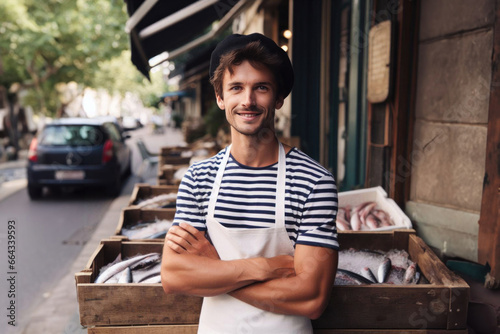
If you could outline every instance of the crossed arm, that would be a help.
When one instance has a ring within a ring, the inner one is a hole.
[[[297,245],[294,257],[285,255],[268,258],[261,257],[228,261],[220,260],[216,250],[205,237],[205,233],[187,224],[183,223],[171,228],[165,240],[161,271],[163,287],[166,293],[178,293],[202,296],[211,296],[228,293],[234,297],[261,309],[275,313],[301,315],[314,319],[320,316],[328,304],[337,266],[338,252],[327,248],[302,245]]]

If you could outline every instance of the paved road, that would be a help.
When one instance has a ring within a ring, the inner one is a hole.
[[[0,203],[2,235],[7,235],[7,221],[15,221],[16,249],[15,271],[17,272],[17,291],[16,295],[17,319],[23,319],[23,314],[29,312],[30,306],[38,303],[40,298],[44,298],[65,272],[66,269],[80,252],[84,244],[88,240],[113,199],[101,195],[95,191],[65,193],[50,196],[40,201],[30,201],[26,189],[22,189]],[[0,254],[3,258],[0,262],[5,264],[0,272],[4,275],[7,271],[6,258],[7,260],[6,247],[2,247]],[[1,279],[0,290],[3,295],[6,290],[7,279]]]
[[[15,222],[16,244],[15,273],[15,290],[16,319],[19,331],[28,319],[32,320],[31,314],[50,299],[53,292],[58,290],[63,277],[67,277],[68,269],[72,267],[85,245],[93,235],[113,203],[113,199],[105,196],[100,190],[67,191],[57,194],[48,193],[42,200],[30,201],[25,187],[0,201],[0,311],[0,332],[5,333],[3,329],[7,328],[8,316],[8,309],[11,299],[8,295],[10,288],[9,277],[7,241],[9,220]],[[127,143],[132,149],[133,158],[132,171],[138,171],[141,160],[134,140],[141,137],[151,151],[158,151],[160,147],[176,143],[164,143],[164,137],[152,134],[148,129],[141,129],[131,133],[132,137]],[[129,197],[135,184],[139,181],[137,175],[132,175],[123,186],[121,198]],[[24,176],[22,171],[10,168],[1,170],[11,175],[10,180]],[[146,182],[154,184],[156,170],[150,170],[144,175]],[[97,247],[97,243],[92,248]]]

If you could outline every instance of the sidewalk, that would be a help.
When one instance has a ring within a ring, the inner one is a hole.
[[[27,151],[19,151],[19,159],[14,161],[9,161],[0,163],[0,201],[18,191],[22,189],[26,186],[26,173],[27,155]]]
[[[127,206],[133,188],[139,181],[137,175],[132,175],[124,185],[121,195],[114,200],[90,239],[86,244],[66,274],[48,294],[44,295],[45,299],[35,306],[30,314],[20,316],[19,325],[16,332],[9,333],[34,334],[80,334],[87,333],[87,329],[80,325],[74,275],[84,268],[102,239],[108,238],[114,234],[120,216],[121,210]],[[161,147],[183,145],[184,141],[180,130],[168,128],[164,134],[152,134],[149,129],[141,129],[131,133],[130,145],[135,156],[139,156],[134,139],[141,138],[151,152],[159,152]],[[156,171],[149,170],[142,183],[156,184]],[[138,159],[131,165],[134,172],[139,168]]]

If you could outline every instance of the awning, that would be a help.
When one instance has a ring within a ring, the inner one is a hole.
[[[229,26],[239,13],[255,0],[126,0],[129,17],[125,29],[130,35],[132,58],[132,62],[142,74],[149,78],[149,69],[166,60],[172,59],[212,39]],[[168,51],[168,55],[154,64],[149,63],[150,59]]]

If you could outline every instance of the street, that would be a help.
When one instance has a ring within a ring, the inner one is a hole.
[[[40,299],[49,294],[52,287],[57,282],[88,240],[105,213],[112,200],[96,191],[88,191],[50,195],[39,201],[30,201],[26,190],[22,189],[0,203],[0,210],[4,221],[2,235],[6,235],[7,220],[15,222],[15,245],[16,251],[14,272],[17,272],[17,284],[18,290],[16,294],[17,318],[22,320],[29,311],[30,306],[36,305]],[[1,291],[7,291],[6,280],[2,280]]]
[[[0,326],[2,333],[31,333],[33,330],[21,331],[32,318],[31,313],[50,298],[54,290],[60,289],[60,284],[63,277],[68,275],[68,270],[72,267],[85,246],[96,230],[115,200],[104,195],[102,189],[64,190],[58,194],[46,193],[42,200],[30,201],[25,186],[18,191],[0,201],[0,210],[2,222],[0,229],[0,241],[2,252],[0,259],[2,277],[0,281],[0,297],[3,321]],[[142,160],[136,146],[136,139],[141,137],[151,152],[159,152],[161,146],[180,145],[179,141],[166,143],[162,134],[155,134],[147,127],[130,132],[132,137],[126,143],[132,148],[132,169],[134,174],[124,181],[121,196],[116,201],[126,202],[139,178],[135,174]],[[15,303],[16,332],[11,326],[7,327],[9,312],[8,308],[13,299]],[[151,169],[144,172],[144,182],[152,184],[156,182],[156,170]],[[181,138],[179,130],[167,129],[177,135],[169,134],[169,138]],[[9,245],[15,246],[15,252],[9,252],[7,248],[7,241],[13,241]],[[93,242],[87,246],[96,249],[98,242]],[[71,284],[68,288],[74,294],[75,287]],[[115,226],[119,223],[117,218],[110,225]],[[72,310],[76,310],[77,302],[75,298]],[[80,264],[78,271],[83,269],[84,264]],[[17,174],[23,176],[18,167]],[[85,263],[89,259],[86,254]],[[14,173],[9,169],[8,174]]]

